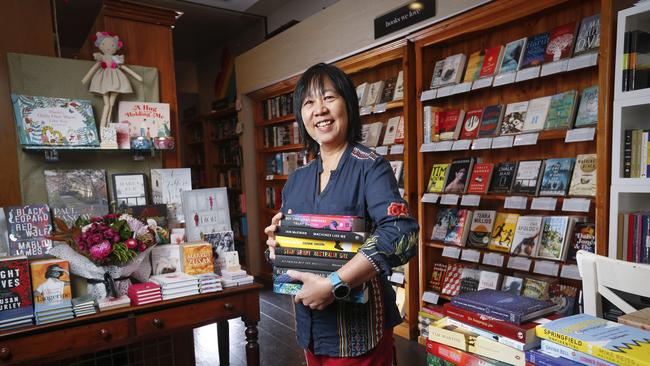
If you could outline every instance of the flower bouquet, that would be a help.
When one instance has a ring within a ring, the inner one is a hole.
[[[156,245],[157,232],[164,229],[158,228],[154,221],[145,223],[127,214],[109,214],[102,217],[94,217],[89,220],[79,217],[72,228],[68,228],[62,220],[55,218],[56,231],[50,238],[57,243],[48,253],[69,261],[71,273],[88,280],[87,293],[98,299],[108,296],[118,297],[125,294],[130,284],[129,276],[132,276],[141,281],[146,281],[151,273],[151,264],[147,259],[152,247]]]

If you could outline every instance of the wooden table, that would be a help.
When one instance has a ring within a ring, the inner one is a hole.
[[[0,333],[0,365],[32,364],[37,361],[50,361],[121,346],[171,333],[173,337],[176,364],[194,364],[192,329],[197,327],[217,322],[218,326],[218,342],[221,364],[228,364],[228,327],[227,320],[241,317],[245,324],[246,351],[247,365],[259,366],[259,352],[257,323],[260,319],[259,302],[259,292],[262,286],[257,283],[223,290],[219,292],[192,296],[139,306],[123,308],[56,323],[22,328]]]

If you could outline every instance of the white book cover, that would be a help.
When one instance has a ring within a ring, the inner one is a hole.
[[[171,136],[170,123],[170,107],[168,103],[134,102],[124,101],[120,101],[118,107],[118,123],[129,123],[129,136],[132,138],[141,136],[148,138]]]
[[[368,94],[369,88],[369,83],[365,82],[356,87],[356,91],[360,107],[361,106],[363,106]]]
[[[365,106],[370,106],[378,103],[383,91],[384,83],[385,82],[380,80],[371,84],[368,91],[368,95],[365,102],[366,102]]]
[[[395,91],[393,96],[393,100],[400,100],[404,98],[404,85],[403,70],[400,70],[398,74],[397,80],[395,86]]]
[[[530,100],[527,112],[524,121],[523,132],[528,132],[539,131],[543,129],[546,119],[551,101],[552,97],[550,96],[542,97]]]
[[[445,60],[444,66],[441,75],[441,85],[455,84],[459,83],[463,75],[464,70],[466,61],[466,56],[463,54],[458,54],[447,57]]]
[[[433,142],[432,137],[432,124],[434,123],[433,118],[433,110],[431,106],[423,106],[424,126],[423,128],[424,132],[423,143],[429,143]]]
[[[168,286],[174,284],[185,284],[198,283],[198,277],[194,276],[181,272],[174,272],[176,273],[171,273],[155,275],[150,277],[149,281],[159,284],[162,287]]]
[[[441,59],[443,60],[438,60],[435,64],[434,68],[430,85],[430,88],[433,89],[439,87],[441,84],[441,78],[442,72],[444,68],[445,63],[445,59]]]
[[[403,161],[399,160],[395,160],[397,161],[390,161],[391,168],[393,169],[393,172],[397,183],[399,184],[402,175],[403,167]]]
[[[511,254],[526,256],[531,256],[535,255],[541,236],[542,223],[543,217],[541,216],[519,216],[515,230],[513,242],[511,248]]]
[[[488,271],[481,271],[480,273],[478,289],[476,290],[489,289],[497,290],[501,276],[501,274],[496,272]]]
[[[397,116],[393,117],[388,120],[386,129],[382,145],[391,145],[395,143],[395,140],[397,133],[398,126],[401,118],[401,116]]]
[[[383,127],[383,122],[377,122],[367,125],[367,137],[366,139],[363,138],[365,125],[362,128],[362,144],[365,139],[365,144],[365,145],[369,147],[374,147],[378,146],[382,131]]]
[[[524,131],[523,129],[527,111],[529,106],[528,100],[523,102],[519,102],[511,103],[507,105],[500,129],[500,135],[505,135],[518,134]]]
[[[155,275],[177,272],[181,270],[180,251],[179,245],[175,244],[167,244],[165,245],[158,245],[153,248],[151,252],[152,273]]]
[[[597,154],[581,154],[576,156],[576,162],[574,168],[569,190],[569,196],[596,196],[597,164]]]
[[[187,241],[203,240],[203,235],[231,229],[227,191],[223,186],[219,188],[214,188],[200,189],[182,192],[182,198],[185,221],[186,237]]]
[[[191,172],[190,168],[178,168],[174,169],[151,169],[151,189],[153,202],[157,204],[167,204],[168,208],[168,214],[170,218],[176,218],[177,221],[182,222],[184,221],[182,206],[181,193],[183,191],[192,189],[191,178]]]

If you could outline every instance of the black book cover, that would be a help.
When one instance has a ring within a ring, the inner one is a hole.
[[[301,270],[310,269],[310,270],[329,271],[335,271],[342,267],[348,261],[341,259],[335,259],[323,257],[317,257],[299,256],[279,254],[276,253],[273,263],[275,267],[289,268]]]
[[[517,162],[504,162],[497,165],[494,169],[489,188],[490,193],[500,194],[504,194],[509,192],[512,186],[517,165]]]
[[[318,239],[351,242],[362,243],[366,241],[367,234],[363,232],[348,232],[344,231],[322,230],[304,227],[279,226],[276,235],[292,237],[297,237]]]
[[[625,133],[624,139],[623,162],[624,163],[623,168],[623,178],[631,178],[631,171],[632,149],[632,130],[626,130]]]

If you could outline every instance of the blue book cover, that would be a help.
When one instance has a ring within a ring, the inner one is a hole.
[[[503,56],[499,70],[499,74],[504,73],[513,72],[518,70],[522,54],[525,47],[526,42],[526,38],[521,38],[523,39],[516,40],[509,43],[505,46]]]
[[[565,196],[568,190],[575,162],[575,158],[553,158],[551,159],[547,159],[546,162],[539,192],[539,196]]]
[[[474,292],[464,293],[454,297],[451,301],[454,306],[476,312],[476,313],[493,317],[497,319],[517,324],[532,320],[555,311],[558,307],[553,302],[540,300],[516,295],[506,292],[498,291],[490,289],[484,289]]]
[[[528,36],[525,49],[521,63],[520,69],[523,69],[529,67],[541,65],[544,61],[544,57],[550,36],[550,32],[546,32],[535,35]]]
[[[526,362],[532,363],[537,366],[566,366],[581,365],[583,364],[560,357],[548,354],[536,349],[525,352]]]

